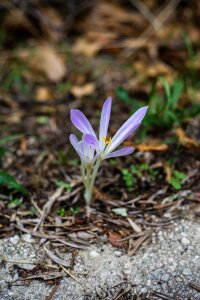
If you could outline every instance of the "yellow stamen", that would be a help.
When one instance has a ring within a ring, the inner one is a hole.
[[[105,138],[107,137],[103,137],[102,139],[106,145],[109,145],[111,143],[112,139],[111,137],[108,139]]]

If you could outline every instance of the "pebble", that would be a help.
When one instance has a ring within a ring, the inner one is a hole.
[[[90,252],[90,256],[94,257],[98,257],[99,255],[99,253],[97,251],[93,250]]]
[[[20,237],[17,235],[14,236],[10,238],[10,242],[14,245],[18,244],[20,240]]]
[[[185,237],[184,236],[181,240],[181,243],[184,245],[189,245],[190,243],[190,241]]]
[[[170,276],[170,275],[166,273],[166,275],[165,273],[162,277],[162,280],[166,282],[169,280]]]
[[[183,274],[186,275],[191,275],[192,273],[190,268],[184,268],[183,270]]]
[[[122,252],[120,251],[116,251],[114,252],[115,256],[120,257],[122,254]]]
[[[23,234],[22,237],[23,240],[28,243],[32,243],[34,241],[31,235],[29,234]]]

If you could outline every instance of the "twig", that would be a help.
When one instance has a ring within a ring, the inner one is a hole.
[[[44,205],[40,219],[35,227],[33,231],[37,231],[39,227],[43,225],[45,219],[48,215],[49,214],[54,203],[61,195],[63,191],[63,190],[62,186],[61,188],[58,188],[49,199],[47,203]]]
[[[137,49],[130,49],[135,47],[134,46],[139,40],[140,42],[140,48],[146,44],[149,39],[153,34],[153,33],[158,31],[162,28],[164,24],[171,15],[175,10],[181,0],[172,0],[168,2],[168,3],[156,17],[156,20],[160,22],[160,26],[157,26],[156,30],[150,26],[135,40],[131,43],[128,44],[126,48],[123,52],[122,55],[125,55],[123,56],[128,57],[132,55],[135,51],[139,49],[137,46]]]
[[[85,289],[85,286],[72,274],[63,266],[61,265],[59,266],[71,277],[84,289]]]
[[[189,287],[197,291],[198,292],[200,292],[200,285],[195,284],[197,283],[191,282],[188,284]]]
[[[155,30],[161,26],[161,23],[160,22],[156,17],[149,9],[144,3],[138,0],[129,0],[140,12],[147,20],[151,23]]]
[[[46,300],[51,300],[54,295],[58,289],[59,287],[59,281],[53,288],[50,293],[45,299]]]
[[[66,262],[62,260],[57,256],[54,254],[44,246],[44,249],[48,257],[54,262],[60,266],[61,265],[62,265],[69,268],[70,266],[70,265],[66,263]]]
[[[128,251],[128,256],[131,256],[135,254],[135,253],[143,243],[146,239],[150,237],[152,233],[153,232],[149,230],[147,234],[143,236],[142,236],[139,238],[138,239],[135,244],[135,246],[132,250]]]

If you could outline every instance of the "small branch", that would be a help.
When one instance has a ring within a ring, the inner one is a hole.
[[[62,265],[59,266],[71,277],[84,289],[85,289],[85,286],[72,274]]]
[[[63,191],[63,190],[62,186],[60,189],[59,187],[49,199],[47,203],[44,205],[40,219],[35,227],[33,231],[37,231],[39,227],[43,225],[45,219],[48,215],[50,212],[52,207],[55,202],[61,195]]]

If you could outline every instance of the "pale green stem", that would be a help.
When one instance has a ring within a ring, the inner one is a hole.
[[[92,168],[92,166],[90,165],[88,166],[86,178],[85,191],[84,196],[86,203],[88,206],[90,205],[92,200],[92,196],[94,184],[98,171],[101,162],[101,158],[98,158],[95,165],[92,173],[91,174]]]

